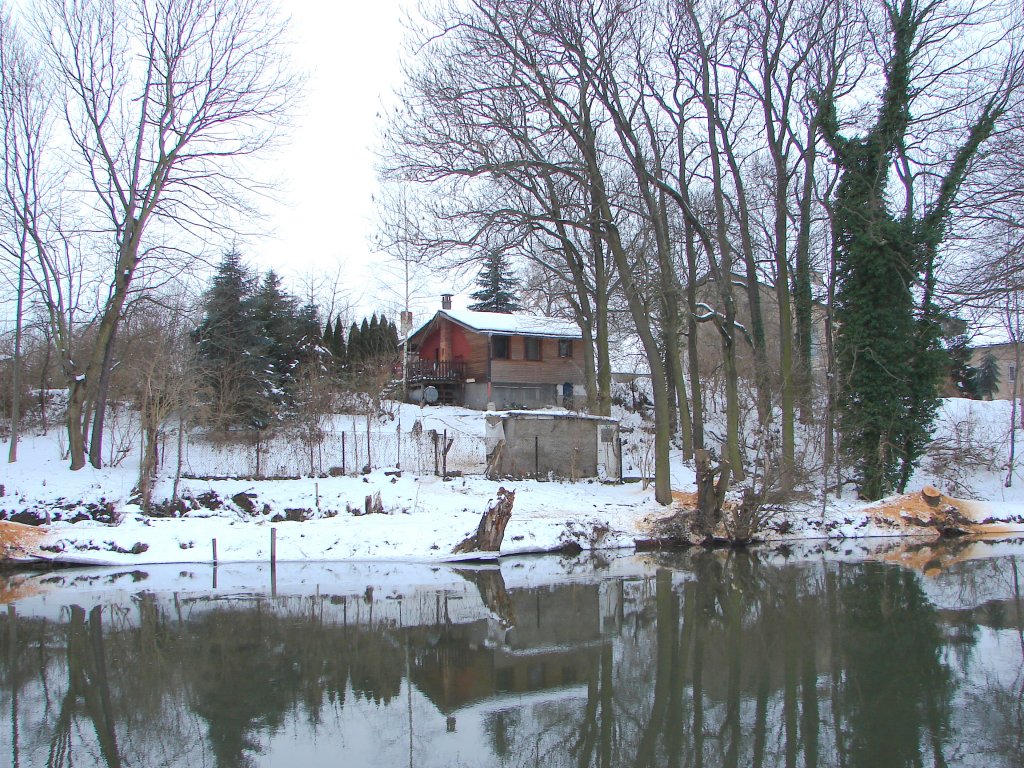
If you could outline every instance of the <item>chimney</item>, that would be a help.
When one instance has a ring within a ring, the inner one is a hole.
[[[443,310],[452,310],[452,294],[446,293],[441,295],[442,305]]]

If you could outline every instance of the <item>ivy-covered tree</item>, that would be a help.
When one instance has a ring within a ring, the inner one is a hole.
[[[522,307],[516,296],[517,282],[513,279],[504,253],[500,251],[491,251],[486,256],[475,283],[480,289],[470,295],[475,303],[469,306],[469,310],[509,314],[520,311]]]
[[[904,0],[885,4],[889,36],[884,87],[877,117],[866,135],[852,139],[840,135],[834,104],[822,104],[822,130],[842,174],[835,196],[833,229],[837,285],[835,307],[840,423],[845,453],[858,472],[861,496],[874,500],[892,491],[904,489],[929,440],[948,359],[941,347],[941,313],[937,307],[935,266],[956,195],[980,146],[988,139],[1007,106],[1005,93],[998,92],[984,101],[929,201],[917,203],[913,210],[896,211],[888,198],[893,166],[902,155],[911,121],[911,106],[919,86],[912,81],[916,65],[929,54],[928,45],[934,45],[936,5]]]

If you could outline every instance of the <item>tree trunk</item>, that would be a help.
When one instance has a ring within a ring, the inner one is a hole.
[[[9,463],[17,462],[17,451],[20,427],[21,405],[21,371],[22,363],[21,356],[24,288],[25,272],[25,249],[22,247],[19,265],[18,282],[17,286],[15,342],[12,376],[11,429],[10,445],[8,459]]]
[[[506,527],[511,517],[515,498],[515,492],[499,487],[496,501],[489,505],[487,510],[482,516],[476,533],[460,542],[453,550],[453,554],[457,554],[477,552],[499,552]]]
[[[89,459],[92,466],[99,469],[103,466],[102,452],[106,405],[113,362],[113,356],[117,329],[115,325],[105,346],[103,361],[98,387],[96,392],[89,444]]]

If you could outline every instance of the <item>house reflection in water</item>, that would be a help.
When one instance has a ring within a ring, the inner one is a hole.
[[[618,591],[605,585],[583,584],[566,587],[522,589],[508,594],[503,618],[494,617],[463,624],[410,629],[410,644],[414,650],[410,673],[412,682],[447,718],[455,717],[460,709],[496,698],[499,708],[505,694],[535,694],[534,698],[546,698],[546,693],[560,699],[586,695],[587,687],[597,679],[602,645],[612,641],[601,633],[619,614]]]

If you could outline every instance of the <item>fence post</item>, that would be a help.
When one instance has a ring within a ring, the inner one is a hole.
[[[277,534],[276,527],[271,527],[270,555],[271,565],[272,569],[276,567]]]
[[[539,436],[535,436],[535,479],[540,480],[539,465]]]
[[[401,422],[399,421],[396,426],[396,468],[401,470]]]
[[[342,440],[342,473],[343,475],[347,474],[346,469],[346,436],[343,429],[341,434]]]
[[[212,561],[214,566],[218,565],[218,560],[217,539],[213,537],[212,542]]]
[[[443,464],[443,477],[447,479],[447,466],[448,444],[447,431],[445,428],[443,435],[443,441],[442,445],[443,451],[443,456],[442,460]]]

